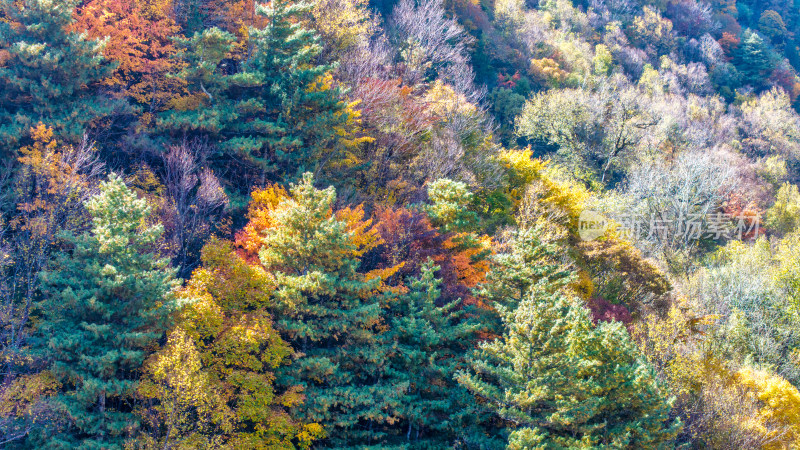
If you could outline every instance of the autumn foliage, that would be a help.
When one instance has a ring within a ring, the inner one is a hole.
[[[799,447],[800,428],[800,12],[792,2],[741,0],[597,1],[441,0],[0,0],[0,447],[107,449],[512,449],[577,448],[786,449]]]

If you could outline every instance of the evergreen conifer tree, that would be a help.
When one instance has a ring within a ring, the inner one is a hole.
[[[504,330],[502,315],[505,310],[513,311],[526,296],[537,286],[551,292],[562,288],[575,280],[575,273],[570,269],[568,260],[563,253],[565,248],[553,242],[548,242],[542,237],[546,235],[539,224],[526,228],[519,228],[508,232],[503,250],[491,256],[492,265],[484,283],[480,284],[476,290],[476,294],[495,309],[487,314],[482,314],[482,322],[488,331],[498,336],[502,334]]]
[[[41,122],[53,129],[60,142],[75,143],[79,142],[88,126],[93,120],[110,114],[120,103],[98,95],[96,88],[98,82],[113,72],[114,65],[101,56],[102,44],[69,29],[73,22],[72,13],[76,2],[71,0],[0,0],[0,28],[0,157],[23,144],[31,128]]]
[[[389,329],[382,337],[393,341],[390,374],[396,380],[393,384],[409,386],[402,398],[399,415],[403,419],[394,427],[400,435],[396,437],[397,444],[409,444],[426,448],[441,448],[452,446],[457,439],[469,434],[475,417],[470,394],[454,380],[454,375],[474,342],[477,325],[469,320],[464,309],[459,309],[460,301],[453,301],[441,307],[436,306],[441,294],[440,288],[441,282],[434,274],[439,268],[430,259],[422,266],[420,277],[409,280],[410,291],[390,303],[387,320]]]
[[[507,330],[501,338],[480,345],[480,353],[471,360],[471,369],[458,373],[458,380],[499,416],[514,425],[509,440],[510,449],[555,448],[657,448],[672,442],[680,428],[680,421],[670,419],[671,400],[665,398],[656,380],[654,371],[639,354],[622,324],[604,322],[595,328],[586,309],[575,299],[562,292],[549,290],[542,284],[531,289],[515,310],[503,309],[503,321]]]
[[[573,273],[563,261],[563,248],[554,243],[543,240],[544,233],[538,225],[528,228],[521,228],[512,232],[506,245],[507,251],[498,253],[492,256],[493,265],[484,282],[480,287],[477,293],[491,303],[513,310],[535,285],[544,286],[551,290],[559,289],[574,279]]]
[[[182,41],[183,57],[188,63],[178,76],[186,81],[190,94],[173,102],[173,109],[164,113],[158,123],[161,130],[178,139],[188,136],[208,137],[216,146],[215,162],[234,172],[240,184],[242,175],[251,179],[247,186],[267,180],[297,180],[303,172],[324,166],[334,155],[348,119],[347,105],[341,101],[339,92],[326,77],[331,67],[314,61],[321,50],[317,35],[304,27],[299,17],[309,9],[307,4],[277,0],[268,5],[257,6],[257,13],[267,18],[267,25],[262,28],[250,27],[244,51],[240,51],[234,35],[216,28],[208,29]]]
[[[40,306],[41,317],[35,342],[36,354],[51,362],[49,369],[63,387],[55,400],[55,407],[63,411],[66,427],[34,438],[36,445],[55,445],[64,448],[122,448],[124,440],[139,427],[133,410],[139,370],[148,354],[165,331],[171,302],[171,291],[176,285],[174,270],[169,268],[169,260],[153,254],[154,245],[163,233],[163,226],[147,224],[150,207],[124,184],[121,178],[113,175],[101,185],[100,192],[85,204],[93,220],[92,230],[77,237],[68,237],[74,246],[71,252],[60,254],[52,264],[52,270],[43,274],[44,298]]]
[[[305,403],[297,408],[298,417],[305,422],[321,423],[325,428],[328,445],[338,448],[380,444],[384,438],[381,427],[396,420],[394,415],[406,386],[390,385],[387,376],[389,350],[378,339],[378,328],[381,324],[380,279],[359,272],[360,258],[363,250],[355,231],[348,231],[348,223],[331,213],[336,194],[332,187],[325,190],[314,189],[312,176],[306,173],[302,182],[292,187],[291,198],[282,200],[270,214],[271,227],[265,230],[259,257],[264,267],[276,276],[275,298],[282,303],[284,311],[278,325],[300,357],[292,366],[282,370],[279,379],[285,386],[303,385],[306,396]]]
[[[768,47],[763,38],[753,31],[747,30],[742,36],[742,41],[739,47],[734,61],[742,74],[744,83],[759,88],[764,84],[764,80],[772,70],[775,64],[774,61],[775,57]]]

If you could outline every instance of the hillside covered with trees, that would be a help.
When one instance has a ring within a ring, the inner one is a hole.
[[[781,0],[0,0],[0,447],[26,449],[563,449],[792,449],[800,442],[800,1]]]

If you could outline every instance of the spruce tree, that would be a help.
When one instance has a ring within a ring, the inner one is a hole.
[[[158,122],[160,129],[176,140],[190,135],[208,138],[215,146],[214,162],[227,168],[241,185],[243,176],[250,179],[246,186],[270,180],[294,181],[306,170],[316,170],[332,158],[339,145],[340,133],[348,119],[346,105],[340,99],[340,92],[324,77],[333,68],[315,61],[322,49],[314,32],[303,27],[300,17],[309,9],[307,4],[275,0],[270,6],[258,5],[257,12],[268,20],[264,28],[249,27],[247,42],[239,43],[234,35],[216,28],[208,29],[182,41],[183,58],[188,64],[177,76],[185,80],[190,94],[173,102],[173,109],[163,114]]]
[[[151,208],[124,184],[121,178],[112,174],[108,181],[101,184],[100,191],[84,205],[92,218],[92,229],[77,237],[67,236],[74,248],[57,256],[50,271],[43,274],[44,298],[40,305],[40,320],[35,341],[36,355],[50,362],[49,369],[63,388],[54,401],[56,408],[63,412],[66,425],[58,430],[46,430],[43,435],[32,437],[35,445],[48,445],[66,448],[122,448],[124,440],[139,427],[133,409],[139,369],[151,349],[164,332],[171,303],[170,291],[176,286],[174,271],[168,267],[168,259],[159,257],[152,252],[163,231],[163,226],[147,224]]]
[[[0,39],[0,156],[6,155],[25,141],[31,128],[41,122],[53,129],[60,142],[76,143],[81,139],[88,125],[94,120],[109,114],[121,104],[98,95],[96,88],[98,82],[113,72],[114,65],[101,56],[102,44],[69,29],[73,22],[72,14],[76,2],[71,0],[0,0]]]
[[[587,309],[575,299],[562,292],[549,290],[543,285],[534,286],[515,310],[503,309],[503,321],[507,330],[502,337],[482,345],[470,364],[470,368],[457,374],[459,382],[484,401],[487,407],[512,426],[508,449],[550,448],[657,448],[668,445],[675,437],[681,425],[679,421],[670,419],[671,400],[665,399],[652,369],[640,356],[625,329],[617,322],[604,322],[594,328]]]
[[[270,214],[271,227],[265,230],[259,257],[264,267],[273,273],[276,279],[275,298],[282,304],[283,314],[277,324],[300,357],[293,365],[282,370],[278,380],[285,386],[303,386],[306,397],[305,403],[297,408],[297,416],[303,421],[323,424],[327,437],[325,444],[335,448],[358,447],[381,443],[384,437],[379,429],[395,420],[393,416],[404,388],[387,382],[388,350],[378,338],[378,328],[381,324],[379,277],[371,278],[358,271],[363,250],[355,231],[348,231],[348,223],[331,213],[336,191],[332,187],[325,190],[314,189],[312,176],[306,173],[302,182],[292,187],[291,198],[282,200]]]
[[[409,292],[390,302],[387,313],[389,330],[381,337],[392,342],[391,367],[390,374],[397,386],[408,386],[403,396],[398,414],[402,419],[393,427],[396,431],[395,443],[427,448],[442,448],[453,445],[458,438],[469,435],[476,418],[472,406],[471,395],[455,381],[454,376],[459,366],[472,346],[477,325],[468,318],[466,310],[459,308],[461,302],[453,301],[441,307],[435,306],[439,302],[441,281],[433,275],[439,269],[430,259],[422,266],[420,277],[410,279]]]

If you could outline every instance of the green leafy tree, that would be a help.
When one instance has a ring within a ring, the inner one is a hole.
[[[628,169],[637,150],[652,139],[660,119],[654,115],[647,96],[641,91],[615,78],[603,80],[594,88],[554,90],[537,93],[530,98],[516,120],[516,134],[532,141],[558,146],[558,155],[562,162],[587,181],[613,181],[615,172],[617,176]]]
[[[598,44],[595,48],[595,55],[592,60],[594,73],[598,75],[608,75],[611,71],[613,67],[613,57],[607,46],[603,44]]]
[[[294,364],[281,372],[280,380],[287,386],[304,386],[306,402],[296,408],[298,417],[305,421],[320,423],[325,427],[328,445],[338,448],[381,443],[382,435],[377,430],[382,426],[395,420],[392,413],[406,387],[390,385],[386,380],[388,349],[380,345],[377,331],[382,319],[379,298],[380,277],[370,277],[358,271],[364,246],[357,230],[349,231],[348,222],[331,213],[336,194],[332,187],[325,190],[314,189],[312,176],[306,173],[302,182],[292,187],[291,198],[282,200],[270,214],[271,227],[265,230],[259,258],[265,268],[274,273],[276,280],[275,298],[282,304],[283,313],[278,325],[300,356]]]
[[[792,232],[800,227],[800,192],[797,186],[789,183],[784,183],[778,190],[776,195],[775,202],[767,211],[766,218],[766,224],[769,229],[781,234],[786,234]]]
[[[470,362],[471,368],[458,373],[458,380],[499,416],[512,424],[508,449],[552,448],[657,448],[673,441],[681,425],[679,421],[670,419],[671,400],[665,399],[651,367],[641,358],[623,326],[617,322],[604,322],[594,328],[588,311],[574,298],[562,292],[550,292],[542,286],[535,286],[514,311],[502,307],[503,321],[507,330],[501,338],[482,344],[480,350]]]
[[[758,26],[759,30],[769,37],[774,44],[782,44],[784,40],[788,38],[790,34],[780,14],[773,10],[768,9],[762,12],[758,22]]]
[[[303,28],[299,18],[308,11],[308,4],[277,1],[268,5],[258,5],[257,12],[268,22],[264,28],[250,27],[244,51],[234,35],[216,28],[211,28],[179,42],[186,65],[177,76],[186,81],[189,95],[173,100],[172,109],[162,114],[158,122],[159,128],[177,140],[187,136],[199,136],[209,138],[216,144],[217,154],[212,156],[216,163],[232,171],[238,184],[241,176],[249,177],[252,184],[283,178],[291,181],[307,170],[318,172],[335,157],[338,150],[342,150],[340,139],[349,117],[345,103],[341,101],[339,92],[325,76],[332,70],[330,66],[317,64],[315,59],[322,50],[314,31]]]
[[[97,94],[96,83],[112,73],[114,65],[101,56],[102,44],[69,29],[73,22],[72,13],[76,2],[69,0],[1,0],[0,6],[0,43],[0,155],[13,150],[30,137],[29,130],[40,122],[52,128],[60,141],[74,144],[80,141],[87,127],[93,120],[108,115],[121,104]]]
[[[491,91],[488,98],[492,107],[492,112],[499,127],[498,131],[499,137],[505,145],[510,145],[514,136],[514,120],[521,111],[525,103],[525,96],[513,90],[503,87],[497,87]]]
[[[84,204],[93,220],[92,229],[77,237],[69,237],[74,249],[57,256],[50,271],[43,274],[44,298],[40,305],[40,320],[34,345],[37,355],[50,362],[50,370],[63,388],[54,400],[55,407],[64,413],[66,426],[32,438],[37,445],[46,444],[63,448],[121,448],[124,440],[138,428],[138,421],[133,413],[139,369],[158,338],[164,333],[171,304],[171,291],[176,285],[174,271],[168,267],[168,260],[153,253],[154,246],[163,233],[163,226],[147,224],[151,208],[124,184],[121,178],[113,174],[101,184],[100,192]]]

